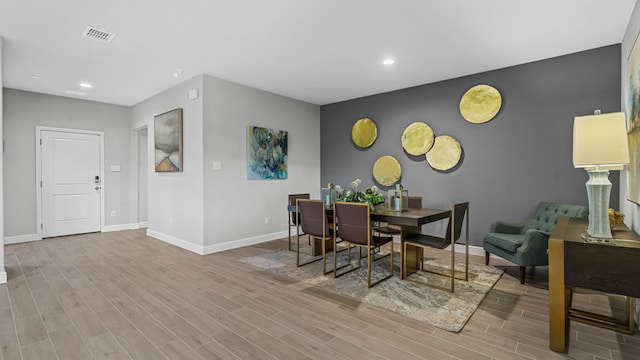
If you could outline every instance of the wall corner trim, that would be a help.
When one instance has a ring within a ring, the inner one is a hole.
[[[195,253],[200,255],[204,255],[204,249],[203,247],[193,243],[159,232],[153,230],[147,229],[146,234],[151,237],[181,248]]]
[[[1,273],[0,271],[0,284],[3,284],[7,283],[7,273],[6,271],[2,271]]]

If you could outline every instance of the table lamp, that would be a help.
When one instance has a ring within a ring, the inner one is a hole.
[[[609,223],[608,214],[610,195],[612,185],[608,178],[609,170],[622,170],[624,165],[629,163],[629,153],[628,149],[625,114],[621,112],[575,117],[573,129],[573,163],[575,168],[583,168],[589,173],[589,179],[586,184],[589,207],[589,223],[587,233],[587,241],[603,242],[612,241],[612,235]]]

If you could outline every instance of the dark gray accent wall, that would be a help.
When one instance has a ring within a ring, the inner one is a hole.
[[[377,185],[372,174],[373,163],[381,156],[392,155],[400,162],[402,169],[401,184],[413,195],[422,195],[424,207],[450,208],[453,203],[470,201],[470,240],[472,245],[481,246],[483,237],[494,220],[520,221],[529,215],[541,200],[587,205],[585,185],[588,177],[584,170],[572,168],[572,129],[574,116],[593,114],[594,109],[601,109],[603,113],[620,111],[620,44],[582,52],[488,72],[323,106],[321,110],[321,181],[324,186],[329,181],[347,188],[353,179],[361,178],[364,186]],[[423,158],[408,155],[402,148],[401,136],[406,126],[416,121],[428,123],[437,135],[451,135],[461,143],[463,150],[462,160],[455,169],[444,173],[433,170]],[[459,114],[459,100],[467,90],[476,84],[489,84],[501,92],[503,100],[502,108],[495,118],[484,124],[470,124]],[[351,142],[351,127],[361,117],[370,117],[378,126],[377,141],[368,149],[359,149]],[[619,176],[615,173],[610,176],[612,184],[611,207],[618,209]],[[442,223],[423,229],[442,231]],[[402,71],[400,60],[397,71]]]

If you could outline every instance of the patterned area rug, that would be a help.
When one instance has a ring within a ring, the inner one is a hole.
[[[394,254],[394,276],[369,289],[367,285],[367,258],[362,259],[362,268],[335,279],[332,274],[322,275],[322,260],[300,267],[296,267],[296,253],[283,249],[239,260],[257,268],[278,274],[288,276],[294,279],[398,313],[448,331],[459,332],[464,326],[486,295],[502,275],[503,271],[493,267],[469,263],[469,282],[455,279],[455,291],[454,293],[407,281],[399,279],[400,259],[399,253]],[[436,286],[448,288],[451,280],[447,277],[427,272],[418,272],[409,277]],[[372,282],[389,273],[389,256],[372,263]],[[438,273],[446,271],[447,263],[435,258],[428,258],[426,253],[424,269]],[[338,264],[347,264],[347,251],[338,254]],[[463,276],[464,263],[456,263],[456,276]],[[327,267],[332,268],[334,255],[330,254],[327,260]],[[352,266],[358,266],[354,250],[352,254]],[[302,261],[309,260],[307,255]]]

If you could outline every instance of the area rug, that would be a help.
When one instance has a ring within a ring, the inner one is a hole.
[[[377,306],[448,331],[459,332],[464,326],[484,298],[501,276],[503,271],[493,267],[469,263],[469,281],[455,280],[455,289],[454,293],[399,279],[400,259],[399,253],[394,254],[394,276],[369,289],[367,285],[367,258],[362,259],[362,268],[335,279],[332,274],[322,275],[322,260],[300,267],[296,267],[296,253],[283,249],[239,260],[253,266],[273,273],[290,277],[296,280],[352,298],[362,302]],[[409,278],[446,288],[451,283],[449,278],[429,272],[417,272]],[[372,282],[389,272],[389,256],[372,263]],[[424,269],[441,273],[446,271],[447,263],[436,258],[428,258],[425,253]],[[347,264],[347,251],[339,253],[338,264]],[[464,263],[456,263],[456,274],[462,277],[464,270]],[[332,253],[327,260],[328,269],[334,265]],[[352,265],[358,265],[353,251]],[[309,260],[307,255],[302,261]]]

